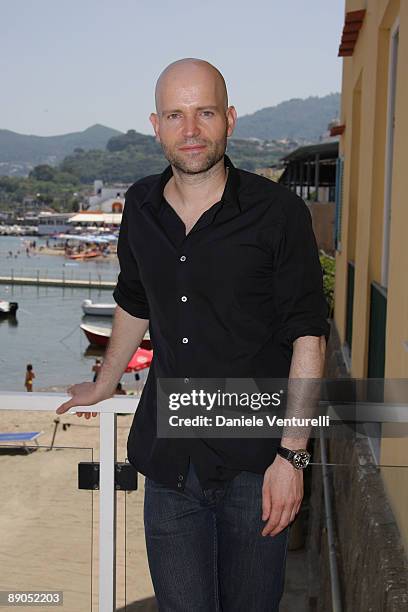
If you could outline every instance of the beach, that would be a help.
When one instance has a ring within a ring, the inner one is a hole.
[[[72,415],[57,415],[52,412],[24,412],[0,410],[0,431],[44,431],[39,440],[40,447],[29,454],[1,445],[0,450],[0,479],[2,494],[0,498],[0,590],[62,590],[64,594],[64,610],[71,612],[94,611],[98,610],[98,535],[99,491],[78,490],[78,462],[99,461],[99,416],[89,420]],[[143,513],[144,478],[138,474],[138,491],[117,493],[117,610],[136,601],[149,600],[153,595],[144,542]],[[126,442],[133,415],[117,416],[117,460],[124,462],[126,455]],[[49,450],[57,417],[59,421],[53,450]],[[145,609],[154,609],[152,602],[147,601]],[[4,606],[3,610],[16,609]]]

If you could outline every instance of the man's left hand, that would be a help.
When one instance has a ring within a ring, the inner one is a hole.
[[[265,472],[262,491],[262,520],[267,522],[262,531],[263,536],[269,535],[274,536],[283,530],[287,525],[293,521],[299,510],[303,497],[303,471],[296,469],[284,458],[277,454],[275,459]]]

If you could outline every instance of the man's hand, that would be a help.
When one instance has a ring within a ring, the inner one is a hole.
[[[59,406],[55,412],[61,415],[74,406],[86,406],[93,405],[101,401],[112,397],[131,357],[143,339],[149,325],[149,320],[134,317],[117,305],[115,309],[110,339],[106,350],[103,364],[95,382],[84,382],[70,386],[67,390],[73,397]],[[79,417],[83,415],[88,419],[92,416],[97,416],[97,412],[76,412]]]
[[[278,454],[275,459],[265,472],[262,493],[262,520],[267,522],[262,532],[263,536],[269,535],[274,536],[283,530],[287,525],[293,521],[300,508],[303,497],[303,473],[301,469],[297,470],[285,459]]]
[[[67,391],[72,397],[57,408],[56,413],[58,414],[62,414],[66,412],[71,408],[75,406],[84,406],[93,405],[109,397],[102,396],[95,383],[91,382],[82,382],[84,383],[75,384],[69,387]],[[77,416],[81,417],[83,414],[87,420],[92,416],[96,417],[98,412],[76,412]]]

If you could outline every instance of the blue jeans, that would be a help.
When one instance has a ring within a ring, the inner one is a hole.
[[[283,593],[289,526],[274,537],[260,535],[265,523],[262,519],[262,493],[263,475],[244,471],[229,482],[225,488],[203,490],[191,461],[184,491],[176,491],[146,477],[145,484],[144,521],[147,552],[151,576],[160,612],[278,612],[280,599]]]

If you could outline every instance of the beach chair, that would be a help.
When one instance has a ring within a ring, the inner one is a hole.
[[[29,455],[30,449],[26,445],[27,442],[35,441],[37,447],[39,446],[37,438],[44,432],[42,431],[32,431],[30,432],[14,432],[0,433],[0,449],[3,442],[21,442],[21,444],[5,445],[12,447],[17,447],[19,446],[24,448]]]

